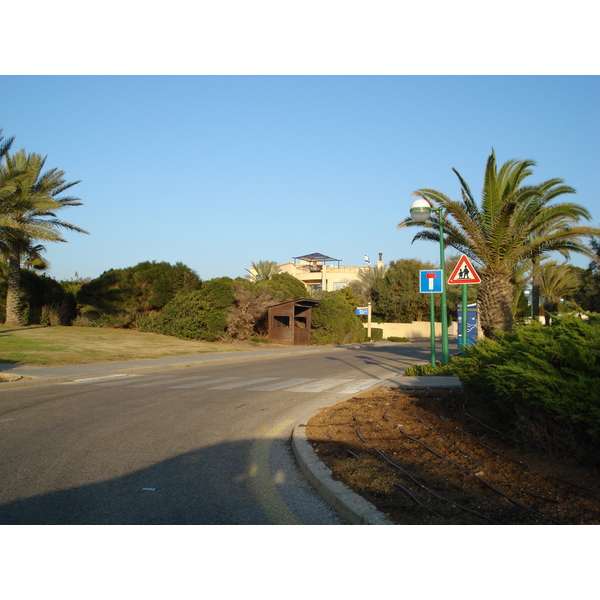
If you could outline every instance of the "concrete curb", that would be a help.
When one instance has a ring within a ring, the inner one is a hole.
[[[306,437],[305,422],[293,428],[291,440],[292,450],[298,466],[304,476],[331,507],[350,524],[361,525],[395,525],[372,504],[341,482],[334,479],[332,471],[320,460]],[[450,377],[424,376],[426,377],[400,377],[395,380],[391,380],[378,387],[412,389],[442,388],[460,388],[461,384],[458,378]]]
[[[299,425],[292,431],[292,449],[298,465],[302,473],[318,492],[325,501],[343,518],[351,524],[368,525],[392,525],[395,524],[388,519],[372,504],[353,491],[340,481],[334,480],[330,469],[323,463],[318,458],[307,439],[305,432],[305,425]]]

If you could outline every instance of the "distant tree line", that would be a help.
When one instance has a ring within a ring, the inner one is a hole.
[[[78,182],[66,182],[63,171],[45,168],[45,157],[20,151],[10,154],[13,138],[4,141],[0,131],[0,320],[10,325],[35,324],[127,327],[201,339],[244,339],[265,337],[267,308],[275,303],[306,297],[304,284],[290,275],[279,273],[275,261],[254,261],[249,277],[233,279],[224,277],[205,281],[183,263],[146,262],[124,269],[111,269],[96,278],[57,282],[43,273],[49,266],[42,256],[45,242],[62,242],[61,230],[88,232],[57,217],[58,210],[82,204],[80,199],[63,194]],[[498,168],[493,151],[486,164],[482,197],[479,203],[457,170],[462,200],[457,201],[433,189],[421,188],[414,193],[443,214],[445,247],[466,255],[475,263],[483,283],[468,286],[468,302],[477,301],[482,328],[489,338],[497,331],[510,331],[514,324],[544,312],[548,323],[561,311],[600,312],[600,229],[579,224],[591,218],[587,210],[573,202],[553,203],[556,198],[575,191],[556,177],[536,185],[525,185],[535,162],[510,160]],[[339,291],[316,293],[321,305],[313,311],[314,339],[326,343],[357,342],[365,334],[353,309],[371,302],[375,322],[407,322],[429,320],[430,296],[419,292],[419,271],[436,266],[414,259],[399,259],[382,268],[363,268],[358,281]],[[422,227],[415,238],[439,242],[438,219],[433,213],[425,223],[406,218],[397,227]],[[550,259],[550,252],[559,252],[567,259],[571,251],[586,255],[592,260],[586,270]],[[450,323],[461,300],[461,286],[448,286],[447,301]],[[434,297],[437,320],[441,314],[439,294]],[[449,257],[445,266],[448,273],[459,257]],[[587,247],[582,240],[588,236],[592,240]]]

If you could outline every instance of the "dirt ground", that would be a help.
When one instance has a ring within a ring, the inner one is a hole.
[[[579,465],[565,458],[550,457],[541,453],[518,451],[505,433],[492,427],[484,414],[466,406],[461,390],[404,390],[379,388],[324,410],[310,420],[306,427],[307,437],[323,462],[331,469],[335,478],[344,482],[373,504],[396,524],[511,524],[515,525],[542,524],[600,524],[600,469]]]

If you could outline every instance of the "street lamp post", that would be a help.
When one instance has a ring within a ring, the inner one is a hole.
[[[442,342],[442,365],[446,365],[449,361],[448,329],[447,318],[447,306],[446,287],[447,285],[445,271],[444,241],[443,218],[443,207],[433,208],[427,200],[421,198],[416,200],[412,203],[410,211],[412,219],[419,222],[424,222],[431,217],[432,212],[438,212],[438,222],[440,246],[440,268],[442,272],[441,312]]]

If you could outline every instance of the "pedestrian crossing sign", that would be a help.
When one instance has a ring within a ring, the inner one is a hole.
[[[466,255],[462,255],[452,273],[448,281],[448,284],[477,284],[481,283],[481,279],[477,273]]]

